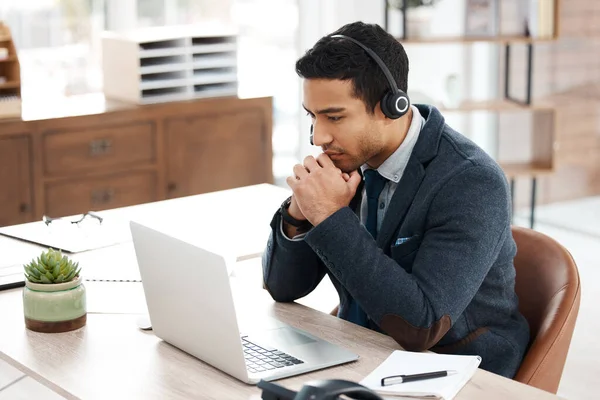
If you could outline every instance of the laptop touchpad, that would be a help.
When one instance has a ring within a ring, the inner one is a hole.
[[[301,333],[289,328],[285,327],[283,328],[269,330],[261,332],[257,335],[260,340],[270,344],[279,344],[289,346],[295,346],[302,345],[310,343],[315,342],[315,340]]]

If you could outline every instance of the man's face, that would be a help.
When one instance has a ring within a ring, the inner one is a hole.
[[[383,139],[380,133],[384,117],[377,108],[375,114],[369,114],[362,100],[352,96],[353,87],[351,80],[305,79],[303,87],[304,97],[304,107],[312,119],[314,144],[321,147],[325,153],[329,155],[334,164],[344,172],[350,172],[356,170],[367,161],[382,151],[384,146]]]

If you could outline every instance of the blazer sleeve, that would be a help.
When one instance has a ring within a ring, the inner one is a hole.
[[[262,257],[263,281],[265,287],[276,302],[290,302],[307,295],[314,290],[323,278],[326,272],[326,268],[310,246],[301,237],[291,240],[285,237],[281,229],[281,216],[276,212],[271,222],[271,233],[268,240],[267,245]]]
[[[471,301],[497,257],[507,231],[510,227],[510,207],[507,183],[499,169],[489,166],[470,165],[450,178],[438,191],[429,207],[425,230],[410,274],[385,254],[350,209],[344,207],[307,233],[305,241],[321,259],[331,272],[360,304],[370,318],[407,350],[422,351],[433,347],[446,333]]]

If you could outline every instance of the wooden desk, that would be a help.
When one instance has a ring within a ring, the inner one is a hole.
[[[26,330],[23,319],[21,289],[0,292],[0,315],[2,319],[0,334],[0,357],[67,398],[100,399],[114,398],[141,399],[260,399],[260,391],[255,387],[244,384],[162,341],[152,333],[139,330],[136,323],[140,315],[144,313],[143,289],[140,283],[86,282],[90,303],[87,326],[77,331],[59,334],[42,334]],[[283,385],[296,390],[309,380],[335,378],[359,381],[384,360],[391,352],[400,347],[391,338],[298,303],[307,302],[314,293],[296,303],[287,304],[275,303],[260,286],[258,279],[245,279],[245,273],[251,269],[260,271],[259,259],[255,258],[237,265],[232,280],[233,290],[242,330],[251,321],[260,323],[261,318],[271,316],[356,352],[361,358],[356,362],[278,381]],[[456,399],[556,399],[556,396],[478,369],[473,378],[458,395]],[[19,242],[4,238],[0,244],[5,255],[20,247]],[[130,258],[132,249],[128,242],[110,249],[115,253]],[[88,257],[84,268],[92,268],[108,261],[103,257]],[[130,208],[128,212],[141,214],[145,206],[149,209],[160,206],[155,204]],[[243,189],[258,192],[273,188],[261,186]],[[239,195],[239,191],[230,191],[230,196]],[[27,244],[28,252],[36,246]],[[276,199],[283,193],[270,196]],[[182,203],[193,199],[179,199]],[[121,214],[125,209],[113,211]],[[201,318],[201,305],[197,316]]]
[[[192,398],[223,399],[246,399],[259,398],[260,391],[255,387],[244,384],[162,341],[149,332],[140,331],[136,325],[137,316],[128,314],[89,314],[87,326],[78,331],[61,334],[43,334],[27,331],[23,322],[20,289],[0,294],[0,313],[3,317],[3,327],[0,331],[0,351],[27,370],[29,375],[51,386],[59,387],[71,395],[85,399],[125,398],[132,399],[188,399]],[[391,338],[299,304],[280,304],[272,302],[266,293],[255,287],[251,303],[247,297],[237,298],[236,306],[240,308],[240,314],[273,316],[358,353],[361,357],[357,362],[282,380],[281,385],[298,390],[306,380],[340,378],[359,381],[387,357],[398,346]],[[478,369],[474,377],[458,395],[456,399],[556,399],[556,396]],[[104,283],[92,290],[103,291],[106,296],[111,296],[112,287],[119,283]],[[237,288],[236,293],[249,291]],[[132,296],[141,294],[132,290]]]

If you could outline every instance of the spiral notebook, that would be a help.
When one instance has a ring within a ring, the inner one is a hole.
[[[481,358],[477,356],[443,355],[432,353],[421,353],[396,350],[388,358],[359,383],[390,399],[399,398],[452,400],[471,378],[481,363]],[[459,372],[454,375],[438,378],[386,386],[381,386],[381,378],[397,375],[414,374],[437,371],[452,370]]]

